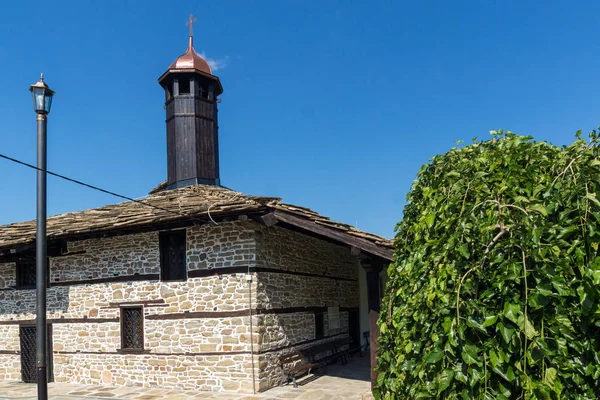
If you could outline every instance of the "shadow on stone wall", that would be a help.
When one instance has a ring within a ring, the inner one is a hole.
[[[31,314],[31,318],[35,318],[36,306],[36,289],[9,289],[0,290],[0,320],[8,320],[10,316],[21,316]],[[70,298],[70,288],[65,286],[53,287],[47,289],[47,313],[50,314],[56,313],[63,314],[69,310]]]

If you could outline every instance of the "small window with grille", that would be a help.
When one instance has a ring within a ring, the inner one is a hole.
[[[36,289],[36,262],[35,258],[27,258],[25,259],[21,259],[16,262],[16,289]],[[50,262],[51,261],[47,260],[47,273],[46,286],[50,288]]]
[[[25,260],[21,260],[17,261],[16,266],[16,287],[19,289],[31,289],[36,287],[36,266],[35,259],[29,259]]]
[[[140,351],[144,350],[144,326],[143,322],[144,316],[143,307],[139,306],[134,307],[121,307],[121,349],[125,351]]]
[[[159,236],[160,250],[161,276],[161,281],[183,281],[187,280],[186,242],[186,230],[177,230],[179,231],[160,232]]]

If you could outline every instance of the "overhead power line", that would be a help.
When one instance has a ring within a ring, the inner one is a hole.
[[[181,216],[187,218],[195,219],[194,217],[172,210],[158,206],[123,195],[77,180],[51,171],[45,170],[28,163],[0,153],[0,158],[22,165],[35,170],[45,172],[48,174],[62,179],[91,189],[123,199],[156,209]]]

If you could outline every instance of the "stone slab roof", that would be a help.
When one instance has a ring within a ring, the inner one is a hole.
[[[87,210],[63,214],[49,217],[47,221],[47,231],[48,239],[72,238],[76,236],[139,228],[179,221],[196,220],[206,223],[207,221],[220,219],[226,216],[271,214],[284,223],[315,234],[353,246],[386,259],[390,259],[393,251],[393,242],[380,236],[361,231],[349,225],[333,221],[307,208],[282,203],[280,198],[246,195],[226,188],[206,185],[195,185],[179,189],[160,191],[153,190],[149,196],[136,202],[129,201]],[[0,251],[34,243],[36,230],[35,220],[0,226]]]

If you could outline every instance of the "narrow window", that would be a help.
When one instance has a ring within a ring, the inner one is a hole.
[[[121,346],[122,350],[136,351],[140,351],[144,349],[144,330],[143,319],[144,315],[143,311],[143,307],[121,307]]]
[[[35,258],[31,259],[21,259],[16,262],[16,289],[32,289],[36,288],[36,263]],[[47,277],[46,286],[50,288],[50,261],[48,258],[47,263]]]
[[[181,95],[185,95],[190,94],[190,80],[188,79],[180,79],[179,82],[179,94]]]
[[[319,339],[324,337],[324,314],[323,312],[319,312],[314,314],[315,318],[315,339]]]
[[[17,261],[16,266],[16,285],[18,289],[31,289],[36,287],[36,270],[35,259],[29,259],[25,260],[21,260]]]
[[[178,230],[180,231],[162,232],[159,235],[160,249],[161,275],[161,280],[166,281],[184,281],[187,279],[186,246],[186,230]]]
[[[208,99],[208,91],[206,86],[204,85],[200,85],[200,93],[202,98],[207,99]]]
[[[164,85],[165,92],[166,96],[166,101],[167,101],[171,100],[172,96],[172,84],[173,83]]]

